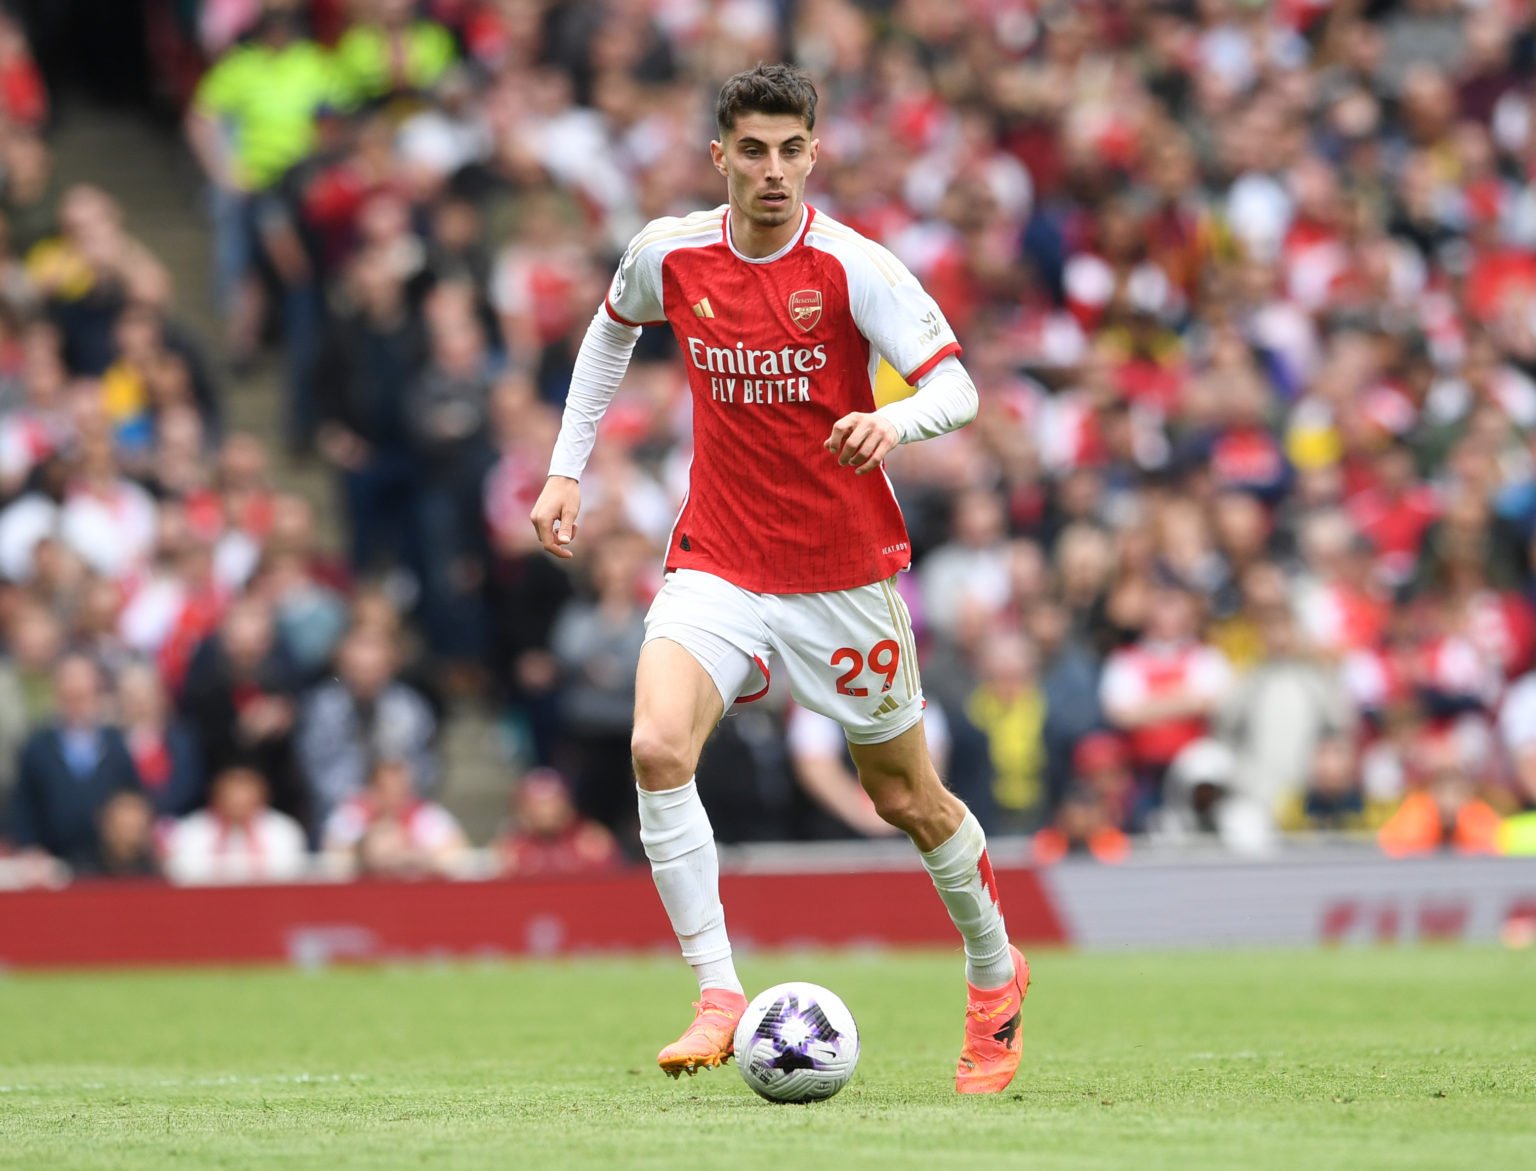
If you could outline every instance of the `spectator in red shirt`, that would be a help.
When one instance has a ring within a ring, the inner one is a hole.
[[[398,193],[400,182],[393,163],[394,130],[383,116],[374,116],[350,133],[346,147],[334,146],[292,177],[299,225],[313,245],[321,274],[329,279],[342,272],[362,242],[362,219],[365,207],[375,195]],[[322,121],[334,140],[341,140],[336,110],[326,107],[322,112]]]
[[[1270,507],[1278,505],[1290,489],[1292,474],[1289,462],[1267,423],[1269,403],[1265,385],[1260,380],[1257,370],[1251,367],[1223,388],[1221,415],[1211,432],[1194,443],[1190,453],[1208,466],[1216,488],[1250,492]]]
[[[341,860],[348,871],[375,877],[411,879],[454,874],[464,863],[469,845],[460,824],[442,805],[418,797],[409,761],[402,759],[382,759],[374,763],[364,792],[340,804],[327,820],[323,837],[325,853]]]
[[[1155,788],[1179,751],[1205,734],[1209,720],[1230,689],[1231,669],[1222,653],[1198,639],[1196,597],[1176,585],[1160,584],[1150,595],[1145,632],[1133,645],[1109,655],[1101,684],[1101,702],[1108,722],[1126,735],[1132,762],[1145,783]]]
[[[1405,583],[1411,576],[1424,533],[1440,514],[1439,497],[1431,486],[1418,479],[1411,449],[1404,442],[1388,441],[1373,455],[1371,484],[1347,500],[1348,514],[1360,533],[1370,541],[1376,553],[1376,569],[1384,581],[1394,585]]]
[[[20,28],[9,16],[0,16],[0,109],[8,121],[18,126],[33,130],[38,129],[46,121],[49,111],[48,95],[42,77]]]
[[[1304,567],[1293,583],[1294,602],[1306,641],[1322,653],[1339,654],[1376,646],[1385,632],[1389,615],[1388,599],[1370,573],[1375,548],[1357,534],[1342,511],[1326,510],[1309,515],[1299,527],[1299,543]]]
[[[552,769],[536,769],[526,774],[513,793],[513,821],[495,844],[503,875],[541,875],[604,871],[619,865],[620,853],[613,837],[601,824],[579,817],[565,780]]]

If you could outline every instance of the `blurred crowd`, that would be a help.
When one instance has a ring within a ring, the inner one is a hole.
[[[897,452],[888,467],[911,529],[916,566],[900,581],[920,639],[930,738],[944,774],[993,832],[1032,834],[1036,858],[1123,858],[1138,835],[1262,854],[1291,833],[1371,832],[1391,854],[1529,847],[1536,790],[1536,13],[1524,0],[585,0],[165,0],[151,4],[151,55],[209,189],[209,254],[222,338],[211,348],[183,324],[170,270],[135,238],[112,192],[57,182],[48,146],[49,102],[16,22],[0,22],[0,766],[5,840],[40,882],[70,869],[203,880],[285,876],[325,859],[344,873],[454,873],[471,843],[440,803],[442,728],[457,704],[488,701],[503,729],[510,820],[491,854],[510,872],[608,866],[635,848],[629,733],[635,660],[690,457],[688,386],[668,329],[647,330],[584,477],[580,556],[568,567],[543,555],[526,518],[545,473],[575,352],[620,253],[646,221],[723,201],[707,150],[718,83],[757,60],[795,60],[822,91],[812,203],[893,250],[937,298],[959,335],[983,405],[971,428]],[[726,718],[698,774],[723,841],[882,835],[834,726],[774,693]],[[220,389],[278,361],[282,451],[225,426]],[[311,503],[276,488],[273,459],[329,468],[346,547],[326,550]],[[882,370],[881,401],[910,391]]]

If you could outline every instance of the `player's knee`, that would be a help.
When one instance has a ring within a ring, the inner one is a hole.
[[[908,830],[920,819],[922,803],[918,791],[905,778],[897,776],[865,776],[861,778],[879,816],[889,824],[900,829]]]
[[[631,754],[637,780],[642,788],[659,790],[686,784],[693,771],[693,763],[690,759],[686,736],[673,733],[657,725],[642,722],[635,725],[631,741]]]

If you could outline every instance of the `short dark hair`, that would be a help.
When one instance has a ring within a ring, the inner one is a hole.
[[[738,117],[745,113],[782,114],[793,115],[802,119],[808,130],[814,129],[818,99],[817,92],[807,73],[791,65],[759,63],[756,67],[736,74],[727,80],[720,91],[716,109],[717,128],[722,137],[734,128]]]

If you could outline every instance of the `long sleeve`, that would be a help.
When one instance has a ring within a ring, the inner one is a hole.
[[[975,418],[979,407],[979,398],[972,380],[958,358],[951,355],[944,358],[920,379],[915,393],[907,398],[884,406],[877,413],[896,424],[903,444],[935,437],[965,426]]]
[[[554,449],[548,474],[580,479],[596,441],[598,427],[622,380],[641,329],[619,323],[604,309],[599,309],[589,326],[578,353],[567,398],[560,432]]]

